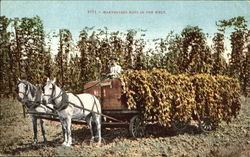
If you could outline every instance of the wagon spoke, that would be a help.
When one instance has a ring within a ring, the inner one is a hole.
[[[180,131],[181,131],[185,130],[187,126],[187,122],[185,122],[178,120],[173,120],[172,122],[172,126],[175,130]]]
[[[144,122],[142,118],[139,116],[137,115],[133,117],[130,121],[129,130],[131,135],[136,138],[143,137],[145,136],[145,127]]]
[[[214,126],[212,122],[209,117],[205,117],[205,118],[202,119],[204,120],[201,120],[199,125],[201,130],[204,132],[209,132],[213,130],[214,128]]]

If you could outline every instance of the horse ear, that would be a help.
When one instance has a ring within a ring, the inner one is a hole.
[[[47,78],[47,82],[51,81],[49,80],[51,79]]]
[[[57,82],[56,81],[56,78],[54,78],[53,83]]]
[[[19,79],[18,77],[18,81],[21,81],[20,77]]]

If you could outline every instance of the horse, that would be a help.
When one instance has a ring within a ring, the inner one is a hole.
[[[72,146],[71,127],[71,123],[73,118],[75,119],[84,120],[86,121],[91,133],[91,142],[96,141],[100,146],[101,142],[101,106],[99,101],[94,95],[88,94],[85,93],[76,95],[76,94],[71,93],[67,93],[55,84],[56,80],[51,80],[48,78],[46,84],[43,89],[44,94],[43,95],[43,103],[46,104],[53,104],[55,110],[56,110],[62,125],[62,129],[64,136],[64,141],[62,145],[68,147]],[[96,124],[93,127],[92,124]],[[95,133],[96,136],[94,136],[94,131]]]
[[[41,105],[42,92],[39,88],[33,85],[29,82],[25,80],[22,80],[18,79],[19,83],[18,82],[16,90],[18,94],[18,101],[22,103],[22,105],[28,109],[28,111],[34,112],[47,113],[52,113],[53,106],[50,104],[49,104],[46,106],[42,104]],[[36,144],[38,143],[37,134],[37,120],[40,119],[40,122],[43,139],[43,142],[46,146],[47,140],[45,134],[44,120],[34,115],[31,115],[32,119],[33,127],[33,135],[34,144]]]

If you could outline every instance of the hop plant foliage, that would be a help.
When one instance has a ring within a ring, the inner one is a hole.
[[[214,123],[217,124],[223,120],[229,122],[238,115],[240,109],[239,96],[240,87],[237,80],[221,75],[214,76],[203,74],[199,74],[190,76],[182,74],[180,75],[173,75],[163,70],[154,69],[150,71],[138,70],[128,71],[122,75],[122,79],[124,83],[122,87],[123,91],[122,95],[123,101],[127,103],[129,109],[135,109],[140,111],[146,118],[150,117],[154,117],[159,124],[165,126],[170,126],[172,120],[177,120],[187,122],[192,119],[195,115],[201,118],[209,116]]]

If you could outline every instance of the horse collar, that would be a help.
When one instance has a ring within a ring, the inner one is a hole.
[[[56,97],[62,96],[62,100],[56,105],[54,102],[54,106],[55,110],[59,111],[63,110],[67,108],[69,103],[68,102],[68,95],[66,93],[66,91],[65,93],[62,89],[60,93],[63,93],[61,94],[60,94]]]

